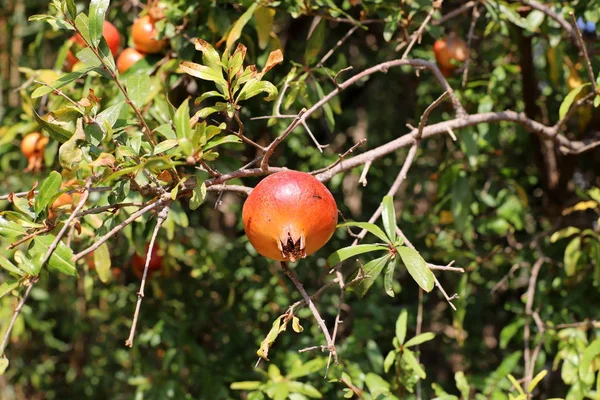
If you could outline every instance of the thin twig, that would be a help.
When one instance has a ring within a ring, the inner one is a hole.
[[[572,20],[573,26],[576,33],[577,40],[579,44],[580,50],[584,59],[588,75],[589,80],[593,88],[593,92],[597,94],[598,92],[598,88],[596,84],[596,79],[592,68],[591,63],[583,37],[576,20],[575,14],[571,11],[569,14]]]
[[[401,58],[406,59],[411,50],[415,43],[420,42],[423,32],[425,28],[431,19],[434,13],[438,8],[441,2],[435,2],[434,0],[432,7],[428,13],[428,14],[420,26],[417,31],[412,34],[412,38],[404,52]],[[395,50],[398,51],[399,49]]]
[[[436,20],[432,21],[432,25],[436,26],[444,24],[447,21],[457,16],[466,12],[470,9],[474,7],[478,2],[479,1],[468,1],[468,2],[448,13],[444,15],[440,18]]]
[[[533,378],[533,373],[530,343],[530,327],[537,280],[540,270],[544,263],[545,257],[540,252],[538,260],[534,264],[532,268],[526,295],[525,317],[526,317],[524,328],[524,351],[525,369],[524,386],[527,387]]]
[[[428,118],[430,113],[442,103],[450,94],[447,90],[437,99],[428,106],[421,117],[417,132],[416,139],[418,141],[422,139],[423,131],[427,123]]]
[[[135,335],[136,328],[142,301],[144,296],[144,291],[149,267],[157,235],[162,225],[168,216],[169,208],[167,204],[159,211],[156,225],[154,229],[146,256],[146,259],[143,273],[139,291],[138,290],[137,296],[138,296],[136,305],[129,336],[125,343],[126,347],[132,347]]]
[[[299,115],[294,116],[294,120],[283,133],[279,136],[266,148],[265,153],[261,162],[260,167],[263,171],[267,170],[269,166],[269,160],[278,145],[296,128],[298,124],[302,123],[302,118],[306,110],[302,109],[298,114]]]
[[[478,6],[473,7],[471,23],[470,26],[467,39],[467,58],[465,62],[464,67],[462,79],[462,87],[465,88],[468,80],[469,71],[471,63],[472,57],[472,42],[474,35],[474,30],[478,19],[480,15]]]
[[[317,65],[323,66],[323,65],[334,53],[360,26],[359,25],[355,25],[339,40],[336,43],[333,48],[330,49],[321,59]]]
[[[316,175],[320,173],[324,172],[334,167],[342,162],[344,158],[345,158],[349,155],[354,152],[354,150],[365,143],[368,139],[364,138],[360,140],[345,152],[342,154],[338,154],[338,158],[335,162],[328,166],[324,168],[317,170],[311,172],[312,175]]]
[[[36,277],[30,281],[29,285],[17,307],[16,307],[12,318],[6,331],[1,344],[0,345],[0,356],[5,357],[4,352],[14,325],[24,305],[27,300],[35,282],[40,278]]]
[[[302,284],[298,279],[292,270],[290,269],[285,261],[282,261],[280,264],[283,271],[292,281],[302,296],[312,313],[323,333],[325,337],[327,344],[327,348],[333,355],[335,364],[338,364],[337,352],[334,343],[325,323],[321,317],[316,307],[307,293]]]

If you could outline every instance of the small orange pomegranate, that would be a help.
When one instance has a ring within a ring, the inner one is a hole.
[[[155,26],[155,20],[148,15],[135,19],[133,24],[131,33],[134,45],[138,51],[149,54],[154,54],[163,51],[167,44],[167,40],[157,40],[158,33]]]
[[[276,173],[265,178],[254,188],[244,204],[242,215],[244,229],[249,240],[258,253],[268,258],[280,261],[295,261],[317,251],[331,238],[337,225],[338,213],[334,198],[327,188],[313,176],[307,173],[289,170]]]
[[[159,250],[156,243],[152,250],[151,257],[148,268],[148,276],[161,269],[162,269],[163,257],[159,254]],[[140,279],[142,278],[145,266],[146,259],[146,255],[149,249],[149,245],[147,245],[145,254],[142,256],[136,253],[134,254],[132,262],[133,270],[136,276]]]
[[[25,171],[37,171],[41,169],[43,161],[45,148],[49,141],[47,137],[43,136],[40,132],[33,132],[28,134],[23,138],[20,146],[22,154],[28,159],[28,166]]]
[[[117,60],[116,63],[117,68],[120,73],[123,73],[129,69],[133,65],[146,56],[137,50],[133,48],[127,48],[122,51]]]
[[[435,42],[433,48],[436,60],[441,71],[446,76],[450,76],[453,71],[457,69],[458,65],[466,60],[468,55],[468,49],[466,43],[461,39],[452,35],[445,39],[440,39]]]

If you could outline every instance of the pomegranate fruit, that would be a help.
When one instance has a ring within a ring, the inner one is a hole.
[[[253,189],[244,204],[242,214],[244,229],[249,240],[258,253],[268,258],[280,261],[295,261],[317,251],[331,238],[337,225],[338,211],[334,198],[327,188],[313,176],[307,173],[289,170],[276,173],[265,178]]]
[[[133,65],[137,62],[145,57],[145,55],[137,50],[133,48],[127,48],[122,51],[117,60],[116,63],[117,68],[120,73],[123,73],[129,69]]]
[[[144,271],[146,259],[146,255],[149,249],[149,245],[147,245],[145,254],[142,256],[136,253],[134,255],[132,260],[132,264],[133,270],[136,276],[141,279]],[[163,257],[159,254],[159,250],[155,244],[152,250],[151,257],[148,268],[148,276],[161,269],[162,267]]]
[[[25,171],[36,171],[41,170],[43,161],[45,148],[49,141],[50,140],[39,132],[33,132],[26,135],[22,140],[20,147],[22,154],[28,159],[28,165]]]
[[[116,56],[120,45],[120,35],[116,27],[111,23],[107,21],[104,21],[103,30],[103,35],[113,56]],[[68,40],[75,42],[72,46],[73,51],[69,50],[68,52],[66,61],[68,70],[71,70],[74,65],[79,61],[75,55],[76,52],[86,46],[85,42],[79,34],[76,34]]]
[[[468,49],[466,44],[462,39],[452,36],[451,36],[446,39],[440,39],[435,42],[433,48],[437,63],[442,73],[446,76],[450,76],[454,70],[458,68],[458,64],[464,62],[468,55]]]
[[[158,33],[155,27],[155,20],[148,15],[135,19],[132,28],[132,37],[135,48],[139,51],[149,54],[159,53],[167,46],[167,40],[157,40]]]

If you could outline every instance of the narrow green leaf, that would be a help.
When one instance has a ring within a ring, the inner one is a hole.
[[[387,355],[384,360],[383,366],[385,374],[386,372],[387,374],[389,370],[393,364],[396,358],[397,354],[396,350],[391,350]]]
[[[393,290],[393,277],[394,273],[397,263],[397,258],[394,258],[388,263],[384,277],[384,288],[386,292],[387,296],[394,297],[395,294]]]
[[[400,344],[404,344],[405,338],[406,338],[407,326],[407,319],[408,315],[406,310],[404,309],[403,309],[400,314],[397,320],[396,319],[395,330],[395,335],[398,340]]]
[[[426,374],[425,372],[419,363],[414,354],[411,350],[405,349],[402,356],[403,359],[408,365],[421,379],[425,379],[426,378]]]
[[[198,185],[193,189],[192,194],[189,205],[190,209],[193,210],[197,209],[204,201],[205,200],[207,191],[206,186],[204,182],[202,182],[202,183]]]
[[[525,393],[522,387],[518,381],[516,380],[512,374],[508,374],[507,377],[513,386],[521,395],[525,394]]]
[[[352,289],[362,298],[366,294],[377,278],[381,273],[384,267],[389,261],[391,257],[388,253],[385,256],[378,258],[367,263],[364,267],[364,272],[367,277],[358,282]]]
[[[589,385],[594,384],[594,364],[595,360],[600,356],[600,337],[591,343],[583,352],[583,356],[579,365],[579,376],[582,381]]]
[[[539,383],[547,374],[548,370],[542,370],[533,378],[527,389],[528,393],[532,393],[535,388]]]
[[[105,16],[108,7],[110,2],[109,0],[91,0],[90,4],[89,13],[89,35],[91,43],[94,47],[98,46],[103,36],[103,28]]]
[[[564,262],[565,272],[567,276],[574,276],[576,271],[576,267],[580,257],[581,257],[581,237],[577,236],[570,241],[565,250],[564,257]]]
[[[203,39],[197,38],[194,43],[196,50],[203,52],[202,59],[204,64],[217,73],[221,73],[221,67],[222,67],[219,55],[212,45]]]
[[[436,335],[432,332],[425,332],[410,339],[406,342],[404,346],[406,347],[410,347],[419,345],[423,343],[434,339]]]
[[[211,141],[208,143],[203,147],[203,151],[206,151],[220,145],[228,143],[241,143],[241,139],[238,136],[234,135],[228,135],[221,138]]]
[[[435,281],[433,274],[427,266],[425,261],[417,251],[405,246],[402,246],[397,248],[398,253],[402,259],[402,260],[408,271],[413,278],[422,289],[429,292],[433,289]]]
[[[38,194],[35,199],[34,206],[34,210],[37,215],[48,206],[53,199],[56,194],[60,191],[62,180],[61,174],[53,170],[48,177],[44,181],[40,187]]]
[[[43,85],[35,89],[31,94],[31,98],[34,99],[41,97],[52,92],[56,89],[59,89],[73,82],[89,72],[93,68],[87,68],[82,70],[74,72],[70,72],[63,75],[54,82],[48,85],[50,86]]]
[[[50,268],[70,276],[77,276],[77,270],[72,260],[73,255],[73,251],[61,241],[52,255],[49,260],[48,265]],[[55,235],[46,235],[42,236],[35,236],[34,241],[42,246],[47,251],[49,247],[55,239]]]
[[[318,55],[323,47],[325,40],[326,31],[327,23],[326,19],[321,17],[313,17],[316,18],[320,18],[309,39],[305,51],[304,56],[305,60],[305,64],[309,66],[313,64],[316,60]]]
[[[81,35],[86,43],[90,43],[91,41],[89,33],[90,30],[89,27],[90,22],[88,16],[84,13],[79,13],[75,19],[75,24]]]
[[[458,388],[461,393],[461,399],[464,400],[469,400],[471,389],[469,384],[465,376],[463,371],[459,371],[455,373],[455,380],[457,388]]]
[[[293,315],[292,322],[292,330],[293,328],[294,332],[299,333],[303,332],[304,328],[300,325],[300,321],[298,317],[294,316]]]
[[[237,98],[238,101],[241,101],[249,99],[263,92],[267,94],[264,100],[269,101],[276,99],[278,92],[277,87],[270,82],[266,81],[260,81],[256,78],[253,78],[244,85]]]
[[[253,14],[259,5],[258,2],[254,2],[233,25],[229,31],[226,35],[226,52],[231,49],[233,45],[241,36],[242,31],[245,26],[250,20]]]
[[[6,270],[11,273],[19,276],[23,276],[24,275],[24,271],[23,271],[6,258],[4,256],[0,255],[0,267],[4,268]]]
[[[156,155],[167,151],[177,146],[178,144],[178,140],[174,139],[170,139],[172,140],[166,140],[162,142],[159,143],[154,149],[153,154]]]
[[[0,216],[0,236],[8,238],[13,238],[21,236],[26,233],[25,229],[15,222],[8,220],[2,216]]]
[[[0,299],[2,298],[18,287],[21,281],[12,279],[6,281],[1,284],[0,285]]]
[[[335,120],[332,108],[330,102],[326,102],[322,107],[325,115],[325,117],[329,130],[333,131],[335,127]],[[325,94],[321,86],[317,80],[313,80],[318,97],[321,98],[325,97]]]
[[[273,26],[275,13],[275,9],[266,7],[259,6],[256,10],[254,14],[254,18],[256,23],[256,27],[258,36],[258,41],[259,47],[262,51],[268,46],[270,39],[270,34],[272,30]]]
[[[384,242],[389,243],[390,242],[388,237],[383,230],[376,225],[371,223],[365,222],[357,222],[351,221],[346,223],[338,224],[336,228],[351,227],[357,227],[362,229],[366,229],[370,233],[376,236]]]
[[[380,245],[368,244],[359,245],[351,246],[340,249],[337,250],[330,255],[327,260],[327,266],[332,267],[347,259],[355,256],[361,254],[374,251],[384,251],[388,249],[388,247]]]
[[[571,90],[565,98],[562,103],[559,109],[559,119],[562,120],[566,115],[579,94],[585,87],[590,85],[590,83],[585,83]]]
[[[384,229],[391,242],[394,243],[396,240],[396,219],[394,205],[392,196],[384,196],[382,203],[382,218]]]
[[[127,77],[125,81],[125,85],[127,89],[128,94],[132,102],[136,108],[141,109],[145,105],[146,97],[148,93],[148,77],[144,75],[140,74],[134,74]]]
[[[34,108],[33,110],[34,117],[44,130],[48,132],[51,138],[61,143],[63,143],[70,139],[72,135],[72,132],[55,123],[48,122],[47,118],[48,115],[41,117]]]
[[[190,124],[189,109],[189,99],[186,99],[179,107],[175,113],[174,120],[175,129],[177,134],[178,139],[191,139],[192,133]]]
[[[3,356],[1,357],[0,358],[0,376],[2,376],[8,367],[9,365],[9,360]]]
[[[257,390],[262,384],[262,382],[258,381],[241,381],[239,382],[235,382],[230,385],[230,389],[235,390]]]
[[[180,64],[181,69],[186,73],[200,79],[215,82],[223,87],[227,87],[227,82],[224,77],[221,70],[217,71],[207,66],[190,62],[185,61]]]
[[[110,280],[111,276],[111,262],[110,253],[107,245],[104,242],[100,247],[93,252],[93,257],[95,268],[100,280],[104,283],[106,283]]]

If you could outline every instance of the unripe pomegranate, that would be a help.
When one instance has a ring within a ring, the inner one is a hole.
[[[133,48],[127,48],[122,51],[117,60],[116,63],[117,68],[120,73],[123,73],[129,69],[133,65],[137,62],[145,57],[145,55],[137,50]]]
[[[449,76],[458,66],[457,64],[464,62],[467,58],[468,54],[468,49],[466,44],[462,39],[452,36],[451,36],[446,39],[440,39],[435,42],[433,48],[436,60],[441,71],[445,76]]]
[[[319,250],[332,236],[336,227],[338,216],[337,206],[332,195],[326,187],[312,175],[292,170],[275,173],[265,178],[254,188],[244,204],[242,215],[244,229],[249,240],[259,254],[271,259],[282,261],[295,261]]]
[[[120,35],[116,27],[111,23],[107,21],[104,21],[103,30],[103,36],[106,41],[109,48],[113,56],[117,56],[116,55],[119,49],[120,43]],[[76,51],[86,46],[85,42],[82,37],[78,34],[72,36],[69,40],[75,42],[72,46],[73,51],[69,50],[67,54],[67,67],[70,71],[74,65],[79,61],[75,55]]]
[[[132,27],[132,33],[131,33],[135,48],[139,51],[149,54],[153,54],[161,52],[167,45],[167,40],[157,40],[158,33],[155,27],[155,21],[150,16],[146,15],[135,20]]]
[[[149,276],[156,271],[162,269],[163,257],[159,254],[159,250],[155,243],[155,245],[152,250],[150,262],[148,268],[148,276]],[[144,271],[146,259],[146,255],[149,249],[149,245],[147,245],[145,254],[142,256],[135,253],[132,260],[132,264],[133,270],[136,276],[141,279]]]
[[[33,132],[26,135],[22,140],[20,147],[22,154],[28,159],[28,165],[25,171],[37,171],[41,169],[43,161],[45,148],[49,141],[50,140],[39,132]]]

